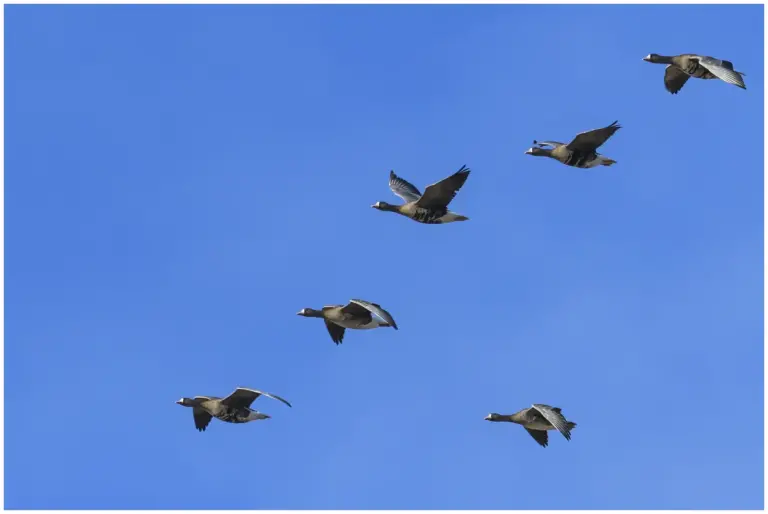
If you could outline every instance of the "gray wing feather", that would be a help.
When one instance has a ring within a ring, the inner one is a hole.
[[[525,428],[526,430],[536,441],[539,444],[543,447],[547,447],[548,443],[548,435],[546,431],[542,430],[536,430]]]
[[[325,325],[334,343],[341,344],[343,340],[345,332],[345,328],[334,323],[324,318]]]
[[[193,417],[196,429],[201,432],[205,430],[210,422],[212,418],[211,414],[199,407],[193,407]]]
[[[610,125],[603,128],[587,131],[580,133],[567,145],[569,149],[576,149],[587,152],[594,151],[606,142],[617,130],[621,128],[621,127],[616,120]]]
[[[727,83],[746,89],[746,87],[740,73],[732,69],[732,65],[729,61],[730,66],[725,65],[725,61],[704,56],[699,56],[698,59],[700,64],[716,76]]]
[[[251,403],[258,397],[260,393],[246,388],[237,388],[229,395],[220,401],[222,405],[224,405],[236,408],[245,407],[250,407]]]
[[[568,440],[570,440],[571,436],[567,421],[560,412],[547,405],[541,404],[533,404],[533,408],[537,410],[548,421]]]
[[[275,395],[247,388],[238,387],[238,388],[221,402],[232,407],[250,407],[253,401],[262,395],[281,401],[291,407],[290,403],[283,399]]]
[[[466,181],[471,170],[463,165],[459,170],[450,176],[440,181],[430,185],[426,188],[424,193],[417,203],[418,206],[427,209],[446,208],[456,195]]]
[[[263,396],[268,397],[282,402],[286,404],[287,406],[292,407],[291,403],[286,400],[283,398],[275,394],[264,392],[258,392]]]
[[[670,64],[665,69],[664,81],[665,89],[672,94],[677,94],[685,84],[689,78],[689,75],[682,71],[681,69],[674,65]]]
[[[534,140],[533,144],[535,145],[544,146],[552,146],[550,147],[564,146],[564,143],[553,141],[538,141]]]
[[[413,185],[407,181],[399,177],[391,170],[390,175],[389,186],[393,193],[401,198],[407,203],[418,200],[422,196],[419,190]]]
[[[389,324],[395,329],[397,330],[398,328],[395,321],[389,312],[383,309],[380,305],[362,300],[358,299],[353,299],[349,302],[354,304],[359,305]]]

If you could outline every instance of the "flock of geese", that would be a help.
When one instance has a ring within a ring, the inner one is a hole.
[[[448,177],[425,188],[423,194],[412,184],[391,171],[389,177],[389,187],[404,203],[396,205],[380,201],[371,206],[376,209],[396,213],[423,224],[439,224],[469,220],[466,216],[448,210],[448,206],[469,177],[470,169],[464,166]],[[250,407],[260,395],[277,400],[291,407],[288,401],[276,395],[252,389],[239,387],[227,397],[201,396],[180,399],[175,403],[192,409],[195,428],[204,431],[213,417],[228,423],[244,423],[271,417]],[[352,299],[345,305],[328,305],[320,309],[304,308],[296,314],[305,317],[322,319],[333,342],[338,345],[342,343],[347,329],[358,330],[385,327],[398,328],[393,316],[378,304],[359,299]],[[651,54],[643,59],[648,62],[667,65],[664,76],[664,86],[669,93],[677,95],[690,77],[704,79],[720,79],[727,83],[746,89],[741,72],[735,71],[731,62],[693,54],[682,54],[673,57]],[[615,122],[605,127],[580,133],[568,144],[552,141],[533,142],[534,146],[525,151],[528,155],[549,157],[569,166],[580,168],[614,165],[617,161],[601,155],[596,150],[622,127]],[[558,408],[543,404],[534,404],[530,407],[508,415],[492,413],[483,419],[494,422],[509,422],[522,425],[538,444],[545,448],[548,444],[548,430],[557,430],[569,441],[576,423],[567,420]]]

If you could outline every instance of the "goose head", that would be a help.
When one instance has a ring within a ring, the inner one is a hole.
[[[295,314],[305,317],[322,317],[322,312],[311,308],[304,308]]]
[[[379,201],[374,204],[370,207],[377,209],[377,210],[388,211],[393,211],[397,210],[397,206],[388,203],[383,201]]]
[[[530,148],[524,153],[527,155],[540,156],[547,156],[551,154],[551,150],[549,149],[542,148],[537,146],[534,146]]]

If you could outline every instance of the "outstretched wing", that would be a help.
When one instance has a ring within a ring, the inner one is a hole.
[[[373,303],[358,299],[352,299],[348,305],[344,308],[345,310],[349,307],[355,305],[363,308],[367,311],[375,315],[390,325],[397,330],[398,328],[395,321],[389,312],[385,310],[378,304]]]
[[[539,444],[543,447],[547,447],[548,443],[548,435],[546,431],[542,430],[536,430],[525,428],[526,430],[536,441]]]
[[[571,436],[567,421],[561,413],[560,409],[556,409],[544,404],[533,404],[533,408],[537,411],[559,431],[567,440],[571,440]]]
[[[533,143],[534,145],[545,146],[549,146],[554,148],[560,146],[564,146],[564,144],[559,142],[553,141],[538,141],[534,140]]]
[[[459,170],[450,176],[436,183],[430,185],[426,188],[424,193],[418,201],[416,205],[429,210],[446,208],[466,181],[471,170],[463,165]]]
[[[733,70],[732,62],[724,61],[710,57],[704,56],[697,56],[699,63],[717,77],[729,84],[735,85],[745,90],[746,88],[740,73]]]
[[[608,140],[621,127],[616,120],[609,126],[580,133],[566,146],[571,150],[577,150],[583,152],[593,152]]]
[[[365,307],[357,303],[351,302],[341,308],[341,311],[345,314],[347,314],[355,318],[362,318],[370,316],[370,311]]]
[[[664,79],[664,84],[667,91],[673,94],[677,94],[685,84],[689,78],[689,75],[682,71],[681,69],[674,65],[671,64],[666,67]]]
[[[235,408],[249,408],[253,401],[262,395],[281,401],[290,407],[290,403],[284,399],[272,394],[247,388],[238,387],[235,391],[221,401],[222,404]]]
[[[418,200],[422,196],[419,190],[413,185],[407,181],[399,177],[392,170],[390,173],[389,186],[393,193],[403,199],[406,203]]]
[[[338,325],[328,320],[324,320],[325,324],[330,335],[334,343],[341,344],[345,333],[345,328]]]
[[[292,407],[291,403],[286,400],[283,398],[273,393],[261,392],[261,395],[267,397],[280,401],[286,404],[287,406]]]
[[[212,416],[206,411],[199,407],[193,407],[193,415],[195,426],[199,432],[205,431],[212,418]]]

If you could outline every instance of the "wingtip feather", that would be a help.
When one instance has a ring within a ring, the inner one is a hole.
[[[469,174],[471,170],[464,164],[456,173],[459,174]]]

